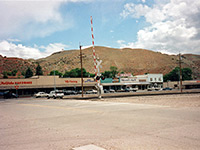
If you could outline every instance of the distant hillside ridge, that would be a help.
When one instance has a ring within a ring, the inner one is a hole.
[[[102,68],[100,68],[100,71],[103,72],[107,70],[110,70],[110,66],[116,66],[120,72],[132,73],[135,75],[149,73],[159,73],[166,74],[173,70],[173,69],[179,65],[179,59],[178,55],[170,55],[144,49],[134,49],[128,48],[120,49],[104,47],[96,46],[95,48],[96,54],[102,61]],[[59,71],[63,73],[72,69],[76,68],[80,68],[80,50],[65,50],[63,51],[57,52],[45,58],[34,60],[25,60],[18,58],[12,62],[10,58],[5,58],[1,56],[0,61],[1,63],[3,58],[3,71],[11,71],[14,69],[10,63],[15,63],[16,68],[20,71],[24,71],[29,65],[35,72],[35,67],[38,62],[41,66],[45,75],[49,74],[54,69]],[[200,79],[200,55],[188,54],[183,54],[182,57],[182,68],[186,67],[192,69],[193,73],[193,79]],[[82,50],[83,66],[89,73],[94,73],[94,68],[92,47],[90,47]]]

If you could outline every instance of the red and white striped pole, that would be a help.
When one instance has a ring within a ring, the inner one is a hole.
[[[91,21],[91,28],[92,38],[93,52],[94,64],[95,78],[97,75],[97,69],[96,65],[97,65],[95,51],[94,41],[93,28],[93,21],[92,16],[90,17]]]

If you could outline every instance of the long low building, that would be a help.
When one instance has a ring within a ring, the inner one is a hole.
[[[117,79],[108,78],[102,81],[102,85],[106,88],[109,89],[111,88],[116,90],[127,87],[138,88],[139,90],[143,90],[148,89],[153,87],[156,88],[161,89],[163,86],[163,74],[147,74],[143,75],[139,75],[130,77],[124,77]]]
[[[67,89],[71,89],[76,90],[81,89],[81,78],[59,78],[59,76],[33,76],[32,78],[18,79],[0,79],[0,91],[2,92],[8,90],[15,92],[18,91],[16,92],[20,95],[32,95],[37,92],[40,91],[48,92],[49,93],[50,91],[55,89],[55,88],[59,90]],[[83,78],[83,82],[84,88],[91,88],[95,86],[96,82],[93,78]]]
[[[59,76],[34,76],[30,78],[20,79],[0,79],[0,92],[3,92],[8,90],[12,92],[16,93],[19,95],[32,95],[37,92],[41,91],[49,93],[51,91],[55,89],[62,90],[77,90],[75,91],[81,90],[81,78],[59,78]],[[103,85],[104,89],[112,89],[116,90],[121,89],[128,87],[138,88],[140,90],[144,90],[148,88],[151,88],[152,86],[162,88],[163,80],[163,75],[161,74],[148,74],[144,75],[138,75],[140,76],[118,78],[114,79],[110,78],[106,78],[105,80],[101,80],[101,84]],[[83,78],[83,83],[84,91],[95,88],[96,82],[93,78]]]

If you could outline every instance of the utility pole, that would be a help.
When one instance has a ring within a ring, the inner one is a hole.
[[[179,62],[180,74],[179,79],[180,77],[180,88],[182,94],[182,74],[181,61],[181,54],[179,52]]]
[[[55,65],[54,67],[54,91],[56,91],[56,86],[55,73]]]
[[[82,59],[82,52],[81,48],[82,46],[80,44],[79,48],[80,46],[80,55],[81,69],[81,80],[82,94],[82,98],[83,96],[83,72]]]

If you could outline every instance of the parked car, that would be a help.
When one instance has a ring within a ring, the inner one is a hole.
[[[78,93],[76,91],[70,90],[63,90],[64,95],[76,95]]]
[[[164,90],[172,90],[172,88],[168,87],[164,88],[162,89]]]
[[[58,98],[62,99],[64,97],[64,93],[61,91],[52,91],[48,94],[47,98],[49,99],[50,98],[54,98],[54,99]]]
[[[156,92],[157,91],[161,91],[163,89],[159,87],[155,87]]]
[[[34,95],[36,98],[41,97],[47,97],[49,95],[47,93],[43,92],[39,92]]]
[[[10,98],[18,98],[18,95],[14,93],[13,93],[10,91],[6,91],[3,93],[3,96],[5,99]]]
[[[105,89],[104,88],[104,93],[110,93],[109,90]]]
[[[131,92],[130,88],[126,88],[125,87],[124,92]]]
[[[113,89],[109,89],[110,94],[111,93],[115,93],[115,90]]]
[[[122,89],[118,89],[117,92],[125,92],[125,89],[121,88]]]
[[[135,92],[139,90],[138,89],[136,86],[135,88],[131,88],[131,91]]]
[[[135,92],[139,89],[137,88],[127,87],[125,90],[127,92]]]
[[[86,91],[86,94],[97,94],[97,90],[91,89],[93,90],[90,90]]]
[[[155,87],[150,87],[146,90],[151,91],[155,91]]]
[[[77,93],[78,94],[82,94],[82,90],[78,90]],[[83,92],[84,94],[84,91]]]

